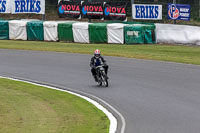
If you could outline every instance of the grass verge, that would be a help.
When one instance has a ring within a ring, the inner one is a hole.
[[[62,133],[60,132],[67,133],[109,133],[109,121],[107,117],[104,113],[97,109],[96,107],[85,100],[70,94],[61,92],[56,90],[52,90],[44,87],[41,87],[30,84],[17,81],[7,80],[9,79],[0,78],[0,132],[3,133]]]
[[[124,45],[96,44],[83,44],[73,43],[53,42],[49,42],[27,41],[19,41],[5,40],[1,40],[0,43],[0,49],[12,49],[31,50],[48,51],[63,52],[74,53],[89,54],[93,54],[93,52],[97,47],[101,50],[103,55],[111,56],[115,56],[131,58],[145,59],[156,60],[167,61],[184,63],[200,65],[200,47],[196,46],[186,46],[165,45]]]

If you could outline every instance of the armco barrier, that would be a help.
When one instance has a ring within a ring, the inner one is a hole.
[[[57,31],[59,30],[57,30],[58,24],[60,22],[56,21],[46,21],[43,23],[44,35],[44,41],[58,41],[58,35]]]
[[[4,20],[0,20],[0,40],[8,40],[9,38],[9,26],[8,21]]]
[[[108,42],[107,31],[107,23],[92,23],[94,24],[90,24],[89,27],[89,35],[90,43],[106,43]]]
[[[27,25],[27,30],[28,40],[35,41],[43,41],[44,39],[44,34],[43,25],[43,21],[30,21],[32,22],[28,22]]]
[[[156,35],[157,43],[163,43],[180,44],[193,44],[200,45],[200,27],[194,26],[179,25],[169,24],[162,24],[156,23]]]
[[[89,30],[88,32],[89,24],[91,23],[85,22],[78,22],[80,23],[76,23],[72,24],[72,28],[73,32],[74,42],[81,43],[89,43]]]
[[[56,22],[48,21],[44,21],[26,20],[16,20],[12,21],[0,20],[0,40],[4,40],[13,39],[18,40],[18,39],[22,40],[57,41],[71,41],[82,43],[106,43],[137,44],[141,43],[140,39],[135,41],[134,39],[137,38],[137,34],[133,34],[135,29],[137,31],[134,27],[139,25],[143,27],[144,33],[144,43],[149,44],[159,43],[182,44],[193,44],[200,45],[200,27],[196,26],[179,25],[169,24],[162,24],[158,23],[154,24],[147,23],[129,22],[124,23],[122,22],[114,23],[116,22],[100,23],[74,22],[70,21],[62,21]],[[130,30],[123,30],[127,27],[130,27],[133,26]],[[44,27],[47,32],[44,33]],[[132,31],[127,33],[126,31]],[[156,33],[156,38],[155,35],[154,30]],[[10,32],[10,38],[8,37]],[[126,34],[128,37],[130,38],[126,38]],[[45,35],[45,40],[44,38]]]
[[[144,40],[145,36],[144,32],[144,28],[143,26],[139,24],[140,25],[136,24],[132,24],[134,25],[128,25],[124,27],[124,31],[125,43],[128,44],[144,44]]]
[[[76,22],[62,22],[64,23],[59,23],[58,26],[58,39],[61,41],[74,42],[73,32],[72,29],[72,24]]]
[[[129,25],[127,24],[118,23],[114,23],[112,24],[108,24],[107,27],[108,43],[115,43],[124,44],[124,26]]]
[[[9,39],[12,40],[27,40],[27,27],[26,29],[27,22],[29,22],[32,20],[13,20],[9,21]]]

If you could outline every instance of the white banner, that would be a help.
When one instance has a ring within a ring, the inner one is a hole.
[[[10,0],[0,0],[0,13],[10,13]]]
[[[12,14],[23,13],[28,13],[41,14],[45,14],[45,0],[10,0],[11,2],[10,1],[11,5],[11,12]]]
[[[133,4],[132,7],[133,11],[132,9],[132,18],[135,19],[151,20],[162,20],[162,5],[154,5],[150,4],[146,5],[147,4]]]

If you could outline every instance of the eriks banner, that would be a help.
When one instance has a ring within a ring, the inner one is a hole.
[[[151,20],[162,20],[162,5],[148,5],[144,4],[146,5],[142,4],[133,4],[132,7],[133,11],[132,9],[132,18],[135,19]]]
[[[101,2],[83,2],[82,5],[82,18],[97,19],[102,19],[104,17],[103,14],[103,3]]]
[[[59,6],[59,16],[62,17],[77,18],[79,18],[81,15],[81,9],[80,11],[81,7],[81,2],[74,2],[64,1],[60,1]]]
[[[45,14],[45,0],[10,0],[11,8],[11,12],[12,14],[23,13],[28,13],[41,14]]]
[[[168,4],[168,19],[179,20],[184,20],[189,21],[190,19],[190,5],[176,4]]]
[[[0,13],[10,13],[10,5],[9,0],[0,0]]]
[[[104,4],[104,19],[107,20],[118,20],[125,21],[127,18],[127,8],[126,10],[127,6],[127,3],[121,2],[108,2]]]

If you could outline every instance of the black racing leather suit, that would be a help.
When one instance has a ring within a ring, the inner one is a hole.
[[[105,70],[106,75],[108,71],[108,65],[106,64],[106,60],[101,56],[97,58],[96,58],[94,55],[91,59],[90,65],[92,74],[94,76],[96,76],[97,72],[96,74],[96,66],[103,65],[105,66],[103,66]]]

